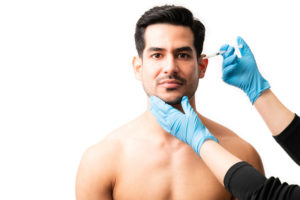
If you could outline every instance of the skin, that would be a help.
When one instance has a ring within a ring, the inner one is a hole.
[[[79,166],[76,184],[76,194],[77,200],[116,199],[195,199],[232,199],[231,195],[227,192],[200,157],[196,154],[190,146],[182,142],[163,130],[149,110],[149,100],[146,111],[138,117],[114,131],[101,141],[88,149],[84,154]],[[155,95],[172,104],[175,108],[182,110],[180,104],[176,104],[184,95],[188,96],[192,107],[196,112],[195,98],[194,93],[197,88],[199,79],[204,77],[208,61],[196,57],[196,52],[193,43],[194,38],[191,30],[187,27],[164,24],[157,24],[146,27],[145,38],[146,43],[142,58],[134,57],[133,66],[136,78],[141,81],[147,95]],[[197,113],[202,122],[219,141],[222,147],[237,157],[248,162],[263,173],[263,167],[259,156],[253,147],[227,128]],[[169,82],[161,83],[168,77],[172,77]]]
[[[193,43],[193,38],[192,31],[188,27],[160,24],[155,24],[148,27],[145,32],[145,42],[146,40],[145,48],[143,52],[143,58],[134,58],[133,62],[136,78],[141,81],[142,81],[144,89],[148,96],[155,95],[168,103],[173,104],[179,103],[183,95],[186,95],[194,101],[194,94],[197,89],[199,78],[205,77],[204,76],[208,60],[197,59],[196,52]],[[171,80],[179,82],[183,86],[173,89],[161,84],[165,80]],[[169,30],[172,31],[180,30],[175,36],[179,38],[170,37]]]
[[[287,108],[283,105],[270,89],[264,91],[254,103],[255,107],[265,122],[270,130],[273,136],[279,135],[292,121],[295,115]],[[202,146],[199,153],[202,159],[217,178],[222,185],[223,185],[225,176],[228,170],[235,164],[242,160],[227,151],[221,146],[215,142],[211,140],[207,140]]]
[[[280,134],[292,121],[295,115],[294,113],[284,106],[271,90],[272,89],[267,89],[269,90],[264,91],[254,103],[254,105],[256,109],[263,119],[270,130],[273,136],[276,136]]]

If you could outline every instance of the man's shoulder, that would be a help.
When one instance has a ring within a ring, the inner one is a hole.
[[[118,128],[114,130],[109,133],[97,143],[91,146],[85,151],[84,156],[87,157],[92,157],[105,158],[105,160],[109,160],[109,158],[115,159],[119,157],[118,155],[122,152],[122,149],[127,138],[129,138],[132,133],[137,132],[133,130],[137,127],[135,125],[137,120],[138,119],[135,119],[122,125]]]
[[[222,143],[226,144],[227,143],[233,143],[238,142],[242,144],[243,145],[250,146],[252,146],[240,137],[235,132],[221,124],[217,122],[205,117],[201,115],[199,116],[204,125],[216,138],[220,139]]]
[[[112,171],[113,167],[117,165],[116,161],[120,152],[121,145],[119,140],[111,138],[112,137],[106,137],[102,139],[102,140],[95,144],[87,148],[82,157],[81,161],[81,165],[86,166],[88,166],[89,170],[101,171],[99,167],[106,171],[107,172]]]
[[[119,156],[121,149],[120,141],[116,139],[110,137],[106,137],[99,142],[91,146],[86,150],[82,156],[79,166],[77,174],[76,189],[76,195],[85,197],[89,194],[98,194],[102,197],[109,197],[115,183],[116,177],[116,173],[118,168]]]
[[[249,143],[240,137],[234,132],[228,128],[212,120],[205,117],[201,116],[201,121],[202,119],[203,123],[210,131],[219,141],[220,145],[224,147],[227,150],[242,160],[247,162],[256,167],[259,171],[264,172],[262,162],[260,157],[255,148]]]

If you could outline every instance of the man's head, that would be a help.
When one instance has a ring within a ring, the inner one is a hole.
[[[193,97],[198,85],[199,78],[203,78],[207,64],[207,60],[202,60],[200,56],[203,48],[203,44],[205,33],[205,28],[199,20],[195,19],[190,11],[183,7],[166,5],[167,6],[155,7],[145,12],[139,20],[136,25],[135,39],[137,51],[139,56],[134,58],[133,63],[134,68],[137,78],[142,81],[144,89],[148,96],[153,95],[160,97],[163,100],[172,105],[178,104],[183,96]]]

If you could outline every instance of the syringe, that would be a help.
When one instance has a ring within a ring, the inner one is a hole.
[[[202,58],[202,59],[206,59],[220,55],[224,54],[226,51],[218,51],[218,52],[211,54],[208,55]],[[241,43],[238,47],[238,48],[242,48],[243,46]]]

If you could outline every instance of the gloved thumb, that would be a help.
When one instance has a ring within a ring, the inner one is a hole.
[[[238,36],[237,39],[238,46],[242,45],[241,46],[243,47],[239,48],[241,55],[241,56],[250,55],[248,54],[252,55],[252,53],[249,47],[242,37]]]
[[[182,96],[181,105],[185,114],[189,114],[190,113],[192,108],[190,104],[189,103],[188,97],[186,96],[184,96],[183,98]]]

